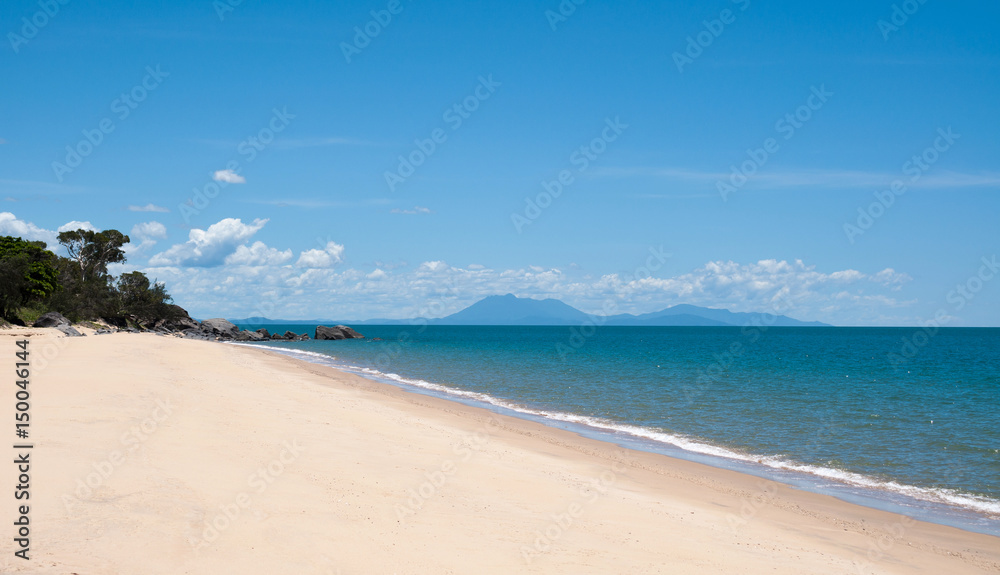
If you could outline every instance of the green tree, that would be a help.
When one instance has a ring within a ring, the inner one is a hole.
[[[125,262],[124,244],[129,243],[129,237],[116,230],[96,231],[80,229],[58,234],[59,243],[65,247],[70,257],[59,259],[60,280],[65,289],[49,300],[51,307],[75,321],[83,319],[94,319],[118,315],[114,279],[108,272],[108,264]]]
[[[158,319],[170,317],[175,314],[171,306],[172,299],[166,291],[165,286],[158,282],[150,282],[146,275],[141,272],[137,271],[123,274],[117,280],[117,292],[121,315],[131,316],[141,323],[151,323]]]
[[[79,230],[61,232],[58,236],[59,243],[65,247],[71,260],[75,261],[79,270],[78,279],[82,283],[107,279],[107,266],[112,263],[120,263],[125,261],[125,253],[122,247],[131,241],[129,237],[114,229],[99,232],[90,230],[78,229]]]
[[[57,265],[57,256],[46,249],[46,243],[39,241],[31,241],[4,235],[0,240],[0,316],[11,318],[20,306],[47,298],[59,289]]]

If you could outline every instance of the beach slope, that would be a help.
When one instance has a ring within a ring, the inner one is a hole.
[[[30,562],[14,556],[16,465],[3,465],[0,476],[9,493],[0,508],[5,533],[0,571],[17,573],[142,574],[578,573],[986,573],[1000,571],[1000,539],[920,522],[736,473],[657,455],[629,451],[560,430],[413,393],[260,349],[145,334],[121,334],[68,338],[53,329],[0,329],[0,354],[13,372],[16,339],[30,336],[31,378]],[[7,460],[14,459],[14,388],[8,377],[0,417],[8,423]]]

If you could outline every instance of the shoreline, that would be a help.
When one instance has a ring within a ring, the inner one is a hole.
[[[965,494],[959,495],[962,503],[949,502],[943,499],[954,494],[945,492],[944,496],[933,489],[878,479],[852,472],[820,467],[763,455],[736,453],[727,448],[685,439],[688,447],[669,440],[670,436],[649,428],[580,416],[572,413],[543,411],[478,392],[459,389],[439,384],[343,363],[333,356],[293,347],[279,347],[264,343],[222,342],[268,350],[299,360],[329,367],[410,392],[442,399],[524,420],[537,422],[549,427],[570,431],[583,437],[612,444],[619,447],[707,465],[781,483],[818,494],[833,496],[845,502],[887,512],[905,514],[916,519],[980,534],[1000,537],[1000,515],[970,505],[989,508],[997,506],[993,500],[981,501]]]
[[[402,572],[662,572],[839,573],[1000,572],[1000,538],[911,519],[740,473],[658,454],[630,450],[553,427],[422,394],[274,352],[143,334],[116,334],[67,340],[46,329],[21,329],[35,334],[32,343],[59,349],[54,358],[35,375],[39,453],[49,452],[37,465],[35,530],[38,534],[38,563],[11,566],[15,572],[60,573],[72,568],[88,572],[211,573],[241,568],[250,573],[295,570],[306,573]],[[109,460],[113,471],[86,494],[78,485]],[[139,425],[134,453],[122,434]],[[108,454],[117,450],[131,454],[117,467]],[[157,399],[172,412],[155,422]],[[11,330],[1,330],[0,341],[11,342]]]

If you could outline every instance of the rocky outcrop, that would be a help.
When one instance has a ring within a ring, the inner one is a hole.
[[[238,332],[234,338],[235,341],[244,341],[255,342],[264,341],[266,338],[260,333],[256,331],[243,330]]]
[[[319,340],[363,339],[365,337],[348,326],[340,325],[331,327],[325,326],[317,326],[316,329],[314,339]]]
[[[57,312],[48,312],[39,317],[33,324],[34,327],[53,327],[57,328],[64,325],[68,327],[71,323],[68,319]]]
[[[172,319],[161,319],[155,322],[153,329],[166,332],[181,332],[190,329],[199,329],[201,325],[189,316],[188,312],[178,305],[170,305]]]
[[[235,339],[240,330],[233,324],[227,320],[220,318],[202,320],[200,327],[201,331],[208,335],[219,337],[223,339]]]
[[[270,334],[267,329],[263,328],[259,328],[261,329],[256,330],[256,333],[263,337],[261,338],[263,339],[270,339]]]
[[[69,325],[59,325],[55,327],[57,329],[66,335],[70,337],[80,337],[85,335]]]
[[[55,328],[67,336],[72,337],[80,337],[86,335],[71,326],[71,322],[65,317],[57,312],[49,312],[39,317],[33,324],[34,327],[40,327]]]

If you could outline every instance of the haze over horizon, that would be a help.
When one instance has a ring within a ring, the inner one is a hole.
[[[788,1],[722,0],[693,7],[680,2],[577,3],[539,0],[514,6],[375,0],[326,4],[296,0],[278,5],[184,0],[157,7],[88,0],[59,1],[48,15],[37,1],[17,0],[0,5],[6,40],[1,61],[7,88],[0,97],[0,234],[43,240],[55,249],[58,230],[118,228],[132,238],[126,266],[112,266],[114,274],[137,269],[165,283],[176,302],[197,317],[350,318],[446,316],[494,293],[560,300],[587,313],[646,313],[679,304],[779,314],[837,325],[920,325],[933,318],[947,326],[1000,326],[998,253],[1000,93],[1000,5],[926,1],[906,15],[895,1],[803,5]]]

